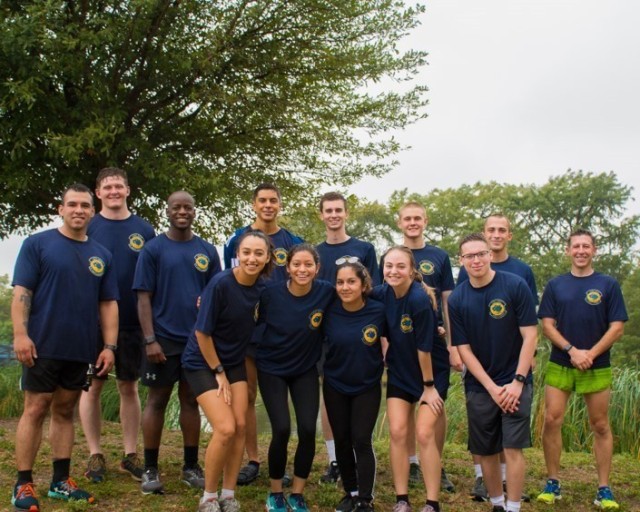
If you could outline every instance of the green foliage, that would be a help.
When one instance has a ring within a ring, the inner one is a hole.
[[[385,79],[408,83],[425,63],[425,52],[400,49],[401,38],[417,27],[424,6],[408,6],[399,0],[303,0],[292,2],[281,0],[221,0],[78,2],[55,0],[44,2],[3,2],[0,6],[0,163],[4,174],[0,189],[0,238],[12,232],[25,232],[47,223],[63,185],[75,181],[92,184],[100,167],[114,164],[128,170],[134,207],[151,221],[157,221],[164,200],[173,190],[185,188],[194,194],[200,207],[199,230],[220,236],[224,227],[245,222],[250,191],[261,181],[276,180],[291,206],[308,199],[322,184],[346,186],[365,175],[382,175],[394,165],[393,156],[401,147],[388,133],[424,117],[426,87],[409,82],[404,92],[374,92],[367,86]]]
[[[12,288],[10,286],[8,275],[0,275],[0,344],[12,344],[13,332],[11,318]]]
[[[640,267],[638,267],[636,261],[636,268],[623,283],[622,290],[629,318],[624,327],[624,334],[620,340],[613,345],[612,349],[612,362],[614,366],[632,366],[636,368],[640,368]]]
[[[493,213],[502,213],[511,219],[513,236],[509,252],[525,261],[533,268],[539,289],[552,277],[568,270],[569,263],[565,256],[567,238],[571,231],[579,228],[590,229],[597,236],[598,254],[595,266],[599,271],[612,275],[622,283],[634,267],[634,246],[640,232],[640,216],[624,216],[627,203],[632,197],[632,188],[620,183],[614,173],[596,174],[570,170],[540,186],[499,184],[495,182],[464,185],[456,189],[436,189],[425,195],[410,192],[406,189],[394,192],[389,200],[389,209],[395,213],[406,200],[414,200],[426,205],[430,220],[426,235],[429,242],[440,246],[453,256],[458,254],[458,243],[461,237],[473,231],[481,231],[486,217]]]

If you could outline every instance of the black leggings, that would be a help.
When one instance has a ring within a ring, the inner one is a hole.
[[[296,418],[298,441],[294,459],[294,476],[305,479],[309,476],[315,454],[316,423],[319,409],[319,378],[315,365],[303,374],[293,377],[283,377],[258,371],[258,379],[261,396],[271,423],[272,437],[268,452],[269,478],[278,480],[284,477],[287,460],[287,447],[291,431],[291,425],[288,401],[288,391],[290,392]]]
[[[372,445],[372,435],[379,411],[381,398],[381,388],[379,384],[357,395],[346,395],[336,390],[324,380],[323,387],[323,395],[328,417],[334,436],[337,460],[345,492],[350,493],[357,491],[360,498],[372,500],[376,471],[376,460]]]

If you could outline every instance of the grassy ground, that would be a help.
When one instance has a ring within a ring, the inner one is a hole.
[[[139,484],[117,470],[120,455],[119,426],[109,422],[104,429],[104,445],[110,471],[105,482],[92,485],[81,477],[86,457],[86,447],[81,429],[77,429],[72,473],[85,488],[95,493],[98,503],[92,506],[62,503],[45,497],[51,472],[49,459],[50,451],[48,441],[43,442],[36,464],[34,473],[42,510],[46,512],[60,511],[97,510],[101,512],[148,511],[197,511],[199,492],[186,487],[180,480],[182,452],[180,432],[165,431],[161,453],[161,469],[166,491],[165,496],[143,496],[139,490]],[[538,503],[524,504],[523,511],[571,511],[580,512],[594,509],[592,502],[595,492],[595,469],[592,455],[587,453],[564,454],[562,468],[563,500],[552,507]],[[472,467],[464,446],[449,443],[445,449],[445,466],[457,488],[457,493],[442,495],[441,500],[443,512],[490,511],[490,505],[470,501],[467,492],[471,488],[473,479]],[[611,481],[617,498],[625,511],[640,511],[640,461],[629,455],[615,455]],[[0,511],[10,510],[10,492],[15,480],[15,470],[13,454],[16,420],[1,420],[0,428]],[[318,480],[326,465],[326,459],[320,443],[305,495],[312,511],[331,511],[342,495],[342,489],[336,486],[319,486]],[[388,456],[388,441],[380,440],[375,443],[378,460],[378,472],[376,484],[376,510],[391,510],[394,499]],[[266,470],[263,466],[259,480],[250,486],[238,488],[238,497],[245,511],[263,510],[268,486]],[[527,491],[535,496],[545,479],[544,462],[540,449],[527,450]],[[420,487],[411,490],[411,499],[415,510],[420,510],[425,494]],[[268,438],[263,437],[260,442],[264,461]],[[209,435],[204,433],[201,445],[205,446]]]

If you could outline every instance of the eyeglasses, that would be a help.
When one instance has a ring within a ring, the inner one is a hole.
[[[490,254],[490,250],[484,250],[486,251],[481,251],[476,253],[472,253],[459,256],[464,260],[467,261],[473,261],[475,258],[482,259],[486,257]]]
[[[335,260],[335,264],[338,266],[348,263],[356,263],[360,261],[358,257],[356,256],[344,256]]]

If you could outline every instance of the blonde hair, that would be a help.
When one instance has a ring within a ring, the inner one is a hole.
[[[423,289],[430,299],[432,307],[434,311],[438,311],[438,306],[436,293],[436,289],[426,284],[423,279],[423,275],[417,270],[415,258],[411,249],[402,245],[398,245],[390,248],[383,254],[382,259],[383,261],[389,253],[393,251],[397,251],[403,253],[409,258],[411,270],[411,278],[412,280],[420,283]]]

